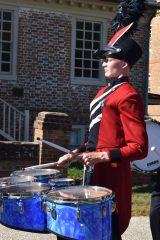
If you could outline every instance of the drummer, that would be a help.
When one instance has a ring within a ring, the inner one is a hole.
[[[100,58],[106,79],[106,86],[101,89],[90,104],[90,125],[88,141],[85,145],[74,151],[74,154],[67,154],[59,158],[58,163],[60,166],[64,166],[76,159],[86,165],[94,166],[94,171],[91,180],[91,185],[102,186],[110,189],[115,193],[116,199],[116,209],[112,216],[112,231],[113,233],[112,240],[120,240],[121,236],[128,227],[131,216],[131,177],[130,162],[134,160],[142,159],[147,156],[148,146],[148,140],[144,118],[144,110],[143,101],[140,95],[130,82],[129,75],[130,70],[140,58],[142,54],[142,50],[135,40],[129,37],[123,36],[116,40],[112,47],[108,47],[98,52],[98,57]],[[57,239],[64,239],[61,237],[57,237]]]

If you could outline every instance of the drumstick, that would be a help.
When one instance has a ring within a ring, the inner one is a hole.
[[[53,166],[53,167],[57,167],[57,162],[52,162],[54,163],[50,163],[44,164],[36,165],[24,168],[26,170],[32,169],[36,169],[39,168],[37,169],[41,168],[45,168]]]
[[[84,165],[83,174],[83,179],[82,184],[83,186],[88,185],[90,185],[91,177],[91,175],[93,171],[93,167]],[[45,140],[41,140],[42,142],[48,144],[50,146],[60,150],[64,152],[73,154],[75,153],[65,148],[51,142]]]
[[[93,169],[93,167],[84,165],[83,178],[82,185],[85,186],[83,185],[88,185],[90,184],[91,176]],[[42,140],[39,138],[36,139],[39,140],[48,145],[52,147],[62,151],[66,153],[70,153],[73,154],[75,153],[65,148],[51,142],[44,140]],[[39,164],[38,166],[40,166]]]
[[[60,145],[55,144],[46,140],[42,140],[39,138],[37,138],[37,140],[42,142],[50,146],[62,151],[62,152],[74,154],[74,152],[70,151],[70,150],[60,146]],[[54,166],[57,167],[58,163],[59,162],[55,162],[53,163],[41,164],[28,167],[25,168],[25,170],[30,169],[45,168],[53,166],[54,168]]]
[[[71,153],[73,152],[63,147],[61,147],[61,146],[54,143],[50,142],[46,140],[43,140],[42,138],[42,140],[39,138],[36,139],[39,140],[44,143],[48,145],[61,151],[67,153]]]

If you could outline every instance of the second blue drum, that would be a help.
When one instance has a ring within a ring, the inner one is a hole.
[[[19,170],[15,171],[10,175],[13,176],[30,176],[35,177],[37,182],[46,183],[48,183],[50,179],[55,178],[59,178],[61,176],[61,172],[59,170],[55,169],[30,169],[28,170]]]
[[[49,180],[49,184],[51,187],[51,189],[59,189],[67,187],[73,186],[75,185],[75,181],[74,179],[66,178],[57,178]]]

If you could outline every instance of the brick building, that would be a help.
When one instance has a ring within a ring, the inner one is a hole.
[[[110,37],[110,22],[116,11],[119,1],[95,0],[90,1],[82,0],[7,0],[0,2],[1,26],[1,39],[0,82],[1,87],[0,94],[0,98],[10,104],[22,111],[26,110],[30,110],[30,140],[33,140],[33,123],[38,113],[42,111],[67,113],[72,119],[73,134],[72,143],[75,145],[84,140],[86,130],[88,129],[89,114],[88,110],[90,101],[95,94],[101,87],[105,85],[105,79],[100,65],[97,60],[92,58],[92,54],[93,50],[104,46]],[[148,71],[149,59],[148,51],[149,47],[150,21],[155,12],[156,1],[150,0],[146,11],[139,24],[139,31],[133,36],[141,46],[144,52],[143,56],[132,70],[131,75],[131,80],[134,86],[138,88],[143,97],[145,105],[147,104]]]

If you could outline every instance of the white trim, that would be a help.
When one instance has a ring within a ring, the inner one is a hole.
[[[98,122],[100,122],[102,117],[102,113],[100,114],[95,118],[91,121],[89,130]]]
[[[99,97],[93,100],[90,105],[90,111],[92,107],[97,101],[98,101],[107,95],[111,92],[115,91],[115,89],[121,85],[126,83],[127,82],[123,82],[114,86],[110,89],[104,93]]]
[[[89,85],[104,86],[106,82],[105,79],[105,78],[101,65],[100,66],[100,76],[98,80],[96,79],[90,78],[77,78],[79,77],[74,78],[74,67],[75,53],[75,49],[76,31],[76,20],[81,20],[79,19],[86,20],[93,22],[93,21],[96,22],[96,21],[102,23],[101,40],[101,46],[103,49],[107,41],[107,35],[106,37],[107,31],[107,26],[106,19],[102,18],[89,17],[85,16],[73,15],[72,22],[72,42],[71,47],[72,45],[71,54],[71,82],[72,84]]]

